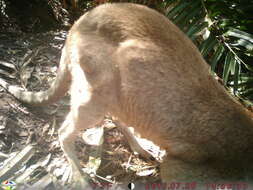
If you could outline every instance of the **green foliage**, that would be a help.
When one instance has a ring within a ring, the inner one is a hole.
[[[166,15],[184,31],[193,41],[198,47],[203,56],[211,66],[211,70],[223,79],[224,84],[231,88],[235,95],[252,100],[253,100],[253,34],[252,36],[253,28],[253,0],[165,0],[163,3],[166,11]]]

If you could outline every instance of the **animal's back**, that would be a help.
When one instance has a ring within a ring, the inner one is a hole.
[[[155,11],[143,6],[123,3],[124,4],[107,4],[96,8],[84,16],[84,19],[76,26],[85,29],[89,35],[92,33],[96,34],[103,39],[101,44],[106,43],[105,48],[109,46],[112,48],[112,52],[109,56],[113,60],[109,64],[113,64],[117,71],[117,87],[116,96],[119,107],[117,115],[126,123],[132,125],[145,136],[166,147],[172,147],[179,143],[181,148],[183,143],[202,149],[201,150],[207,157],[213,154],[221,155],[229,154],[226,148],[224,151],[222,146],[232,146],[230,151],[236,151],[240,152],[242,147],[253,141],[249,139],[252,134],[252,126],[246,124],[243,131],[239,129],[241,124],[236,125],[236,121],[244,115],[242,108],[237,104],[213,78],[209,72],[208,67],[197,49],[189,39],[172,23],[165,17]],[[228,134],[234,137],[224,140],[222,139]],[[188,152],[193,151],[190,148]]]
[[[85,72],[86,77],[95,93],[100,94],[103,103],[103,95],[109,96],[106,100],[109,108],[108,112],[117,117],[128,125],[135,127],[144,137],[152,140],[167,150],[168,155],[188,163],[220,164],[224,170],[224,161],[238,162],[243,156],[246,165],[253,156],[253,122],[242,107],[213,79],[205,62],[196,47],[179,29],[164,16],[144,6],[123,3],[121,4],[106,4],[94,9],[83,16],[72,28],[67,42],[68,48],[73,51],[78,43],[79,56],[80,64]]]

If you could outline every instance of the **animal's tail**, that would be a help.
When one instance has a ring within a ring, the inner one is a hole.
[[[67,55],[66,56],[65,47],[62,52],[62,54],[60,64],[58,71],[57,76],[54,82],[49,89],[45,91],[39,92],[24,91],[14,86],[10,85],[4,81],[5,80],[0,79],[0,85],[4,88],[12,95],[20,101],[26,104],[36,106],[41,106],[49,104],[55,102],[65,95],[68,90],[70,86],[71,78],[70,72],[68,68],[68,65],[69,59]]]

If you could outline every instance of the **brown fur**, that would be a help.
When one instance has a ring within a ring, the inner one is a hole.
[[[62,148],[72,167],[75,178],[81,175],[80,166],[73,150],[74,148],[73,141],[78,131],[93,126],[102,119],[105,114],[110,114],[127,125],[132,126],[144,137],[153,141],[167,151],[167,156],[161,167],[161,176],[164,181],[188,181],[192,180],[207,181],[233,180],[242,178],[247,174],[250,162],[253,158],[253,121],[246,111],[215,81],[209,72],[209,68],[195,46],[180,30],[165,17],[155,11],[140,5],[121,3],[102,5],[85,14],[74,24],[69,33],[62,55],[59,76],[55,85],[47,92],[39,96],[35,92],[27,98],[27,92],[22,92],[22,96],[17,96],[22,102],[40,105],[54,101],[66,92],[70,83],[71,103],[71,110],[59,132],[59,137]]]

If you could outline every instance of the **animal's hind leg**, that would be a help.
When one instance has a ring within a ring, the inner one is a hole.
[[[71,111],[62,126],[59,130],[59,139],[61,147],[71,167],[71,180],[73,180],[76,189],[82,189],[87,188],[87,183],[85,179],[75,151],[74,142],[78,133],[79,133],[81,129],[92,127],[103,119],[105,108],[96,101],[96,97],[91,97],[86,103],[82,102],[83,103],[78,105],[76,104],[72,105]]]
[[[80,112],[76,118],[75,117],[73,113],[74,112],[70,112],[62,126],[59,130],[59,139],[61,147],[71,167],[71,180],[74,180],[75,183],[77,183],[78,187],[82,188],[87,186],[87,182],[86,181],[77,157],[74,144],[76,137],[81,128],[87,128],[93,126],[103,118],[103,114],[100,112],[101,113],[96,113],[90,110],[95,110],[92,108],[90,109],[88,108],[94,106],[93,103],[88,103],[88,105],[80,107]]]
[[[62,126],[59,131],[59,137],[62,148],[66,157],[71,165],[72,171],[72,178],[78,183],[85,184],[85,180],[83,183],[82,171],[78,159],[74,150],[74,141],[78,132],[82,129],[86,129],[95,125],[100,122],[103,118],[106,112],[108,112],[108,107],[112,104],[111,100],[114,98],[113,93],[111,86],[113,77],[113,73],[112,73],[105,68],[106,64],[98,64],[90,62],[93,60],[83,47],[89,42],[84,42],[84,38],[78,38],[78,44],[73,43],[71,48],[72,50],[71,59],[71,63],[69,66],[71,73],[72,80],[70,94],[71,92],[71,110],[66,120]],[[96,51],[96,46],[91,46],[89,49],[93,47]],[[100,65],[105,66],[100,68]],[[73,35],[72,38],[76,38]]]
[[[76,134],[77,136],[78,132],[75,128],[75,122],[74,122],[72,117],[72,113],[70,112],[58,132],[59,136],[59,139],[61,147],[70,165],[71,165],[72,175],[75,174],[72,172],[76,171],[81,174],[82,173],[80,165],[77,157],[74,150],[75,150],[75,146],[74,141],[76,138]]]

